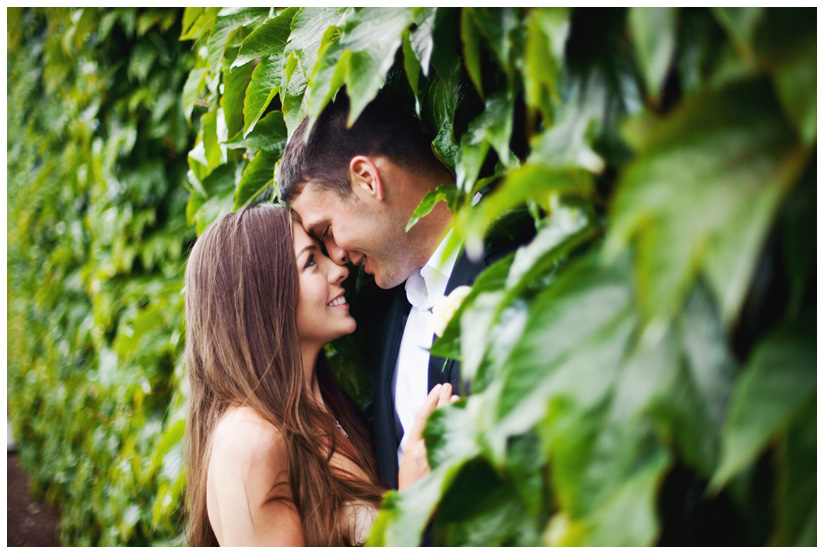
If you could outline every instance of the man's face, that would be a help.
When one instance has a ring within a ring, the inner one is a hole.
[[[366,272],[374,276],[376,284],[382,288],[387,289],[402,283],[416,267],[409,252],[405,230],[406,220],[402,223],[382,201],[356,188],[348,199],[342,199],[335,192],[307,184],[290,205],[299,216],[307,233],[323,243],[331,259],[338,264],[344,264],[347,260],[356,265],[364,265]]]

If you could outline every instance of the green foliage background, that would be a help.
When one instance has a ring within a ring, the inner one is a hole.
[[[66,545],[142,545],[169,542],[180,533],[179,508],[184,479],[181,472],[184,399],[179,385],[183,370],[178,358],[183,345],[182,273],[187,245],[196,237],[184,214],[189,194],[185,188],[186,152],[193,136],[182,115],[180,92],[192,60],[179,40],[181,11],[152,9],[8,9],[8,414],[24,466],[32,476],[36,490],[60,507],[60,541]]]
[[[442,545],[634,545],[693,543],[704,529],[692,518],[717,501],[730,508],[722,521],[737,544],[816,545],[816,443],[815,292],[816,17],[813,9],[468,8],[189,8],[181,12],[160,10],[9,10],[9,406],[24,462],[42,491],[63,506],[61,538],[69,544],[166,543],[179,533],[183,417],[179,358],[182,334],[181,278],[187,242],[218,216],[248,203],[274,199],[274,182],[286,139],[305,115],[315,118],[337,93],[352,98],[351,121],[380,90],[417,115],[434,138],[433,151],[457,177],[424,199],[411,224],[440,201],[448,202],[467,251],[477,254],[489,233],[507,233],[512,210],[523,207],[536,221],[536,239],[483,274],[433,351],[460,359],[473,394],[434,415],[425,431],[433,473],[410,489],[388,494],[368,542],[374,545],[417,545],[428,520]],[[346,389],[362,403],[370,397],[356,336],[335,343],[327,353]],[[686,488],[696,511],[683,506]],[[355,275],[353,298],[365,277]]]

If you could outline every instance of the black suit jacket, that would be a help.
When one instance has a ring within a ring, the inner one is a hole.
[[[393,395],[393,376],[404,329],[411,306],[407,300],[405,286],[402,284],[390,290],[375,292],[367,302],[373,303],[369,330],[370,338],[369,360],[373,392],[372,413],[374,436],[374,448],[376,453],[380,478],[389,488],[398,489],[398,469],[397,450],[404,432],[395,410]],[[518,241],[509,236],[487,244],[484,257],[478,261],[471,261],[463,250],[457,259],[445,290],[445,296],[459,286],[472,284],[476,277],[491,264],[507,255],[534,235],[535,231],[530,221],[526,231]],[[448,360],[438,357],[430,357],[428,372],[428,391],[440,383],[451,383],[454,391],[459,391],[460,377],[460,362],[453,360]]]

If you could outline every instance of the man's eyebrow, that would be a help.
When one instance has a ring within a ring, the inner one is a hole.
[[[320,235],[319,231],[325,226],[329,224],[327,219],[323,219],[314,221],[305,226],[306,233],[314,238],[319,239]]]

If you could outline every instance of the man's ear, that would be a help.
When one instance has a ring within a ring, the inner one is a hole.
[[[378,200],[384,200],[383,185],[379,170],[371,158],[363,155],[359,155],[352,158],[349,165],[350,181],[354,192],[360,192],[368,195]]]

